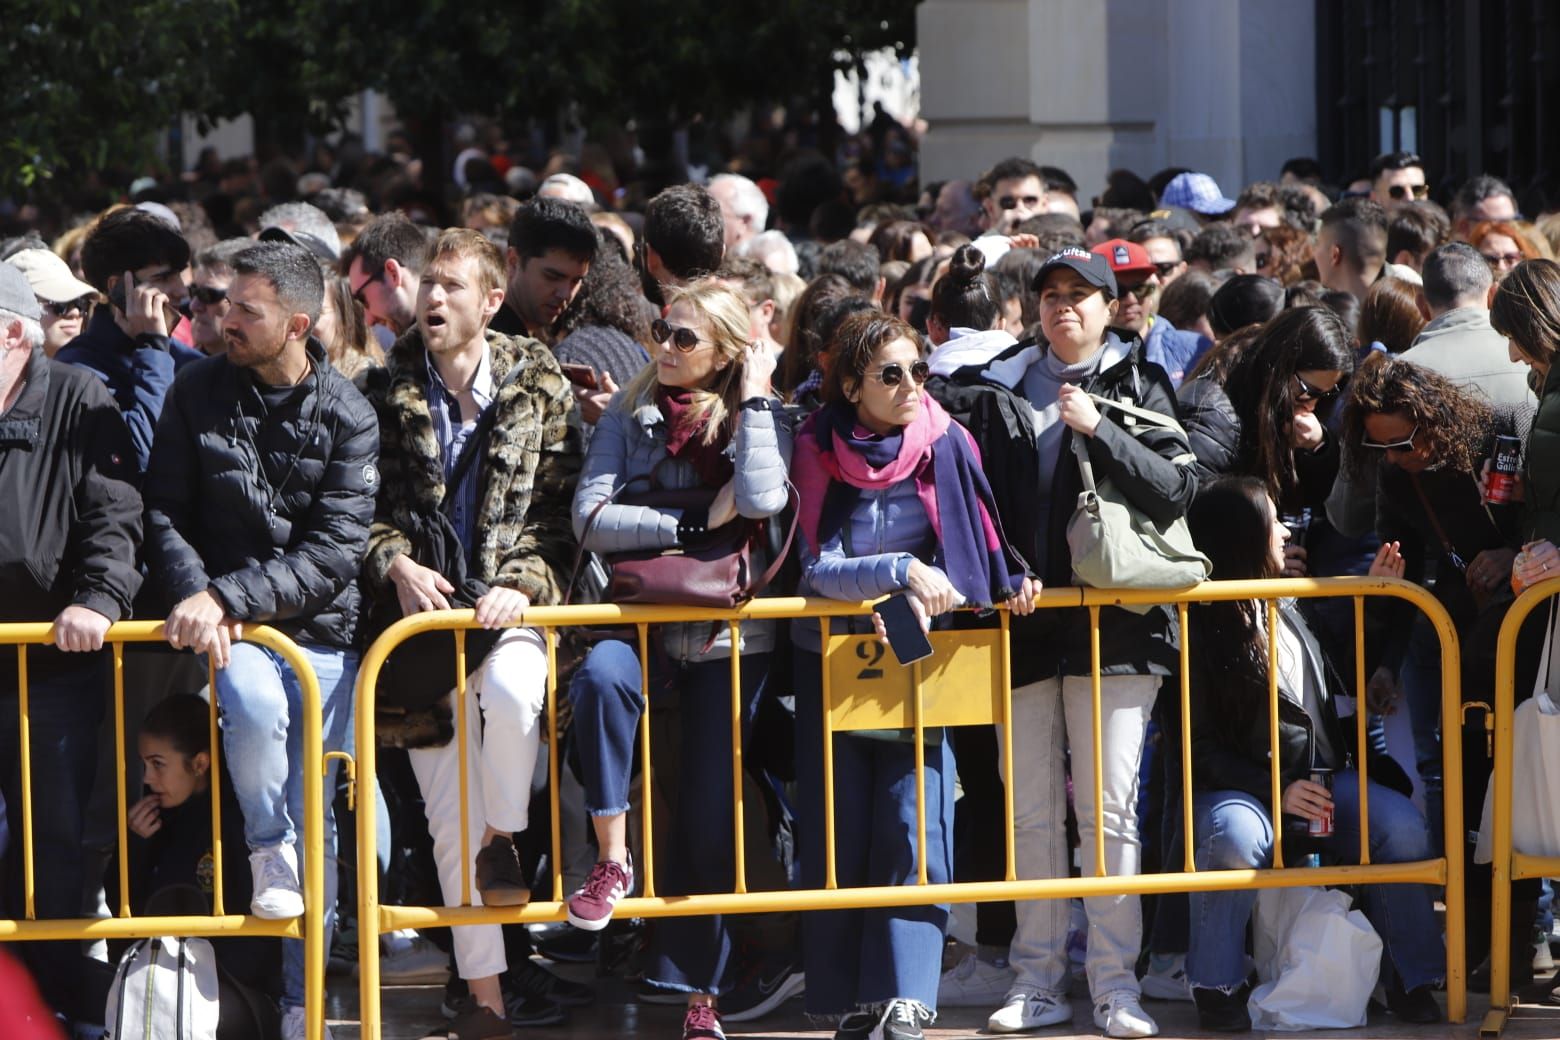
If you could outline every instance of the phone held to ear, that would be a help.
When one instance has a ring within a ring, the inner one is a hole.
[[[931,656],[933,648],[919,618],[905,595],[899,593],[875,605],[874,611],[882,620],[890,648],[901,665],[906,666]]]

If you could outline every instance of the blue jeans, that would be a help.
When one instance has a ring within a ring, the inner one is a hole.
[[[104,709],[108,661],[102,654],[72,655],[72,669],[44,678],[33,671],[29,689],[32,812],[36,917],[40,919],[80,918],[81,896],[85,873],[82,847],[84,816],[97,760],[97,728]],[[12,918],[23,919],[23,839],[18,698],[12,678],[0,700],[0,776],[11,843],[6,863],[5,909]],[[13,948],[30,966],[44,999],[57,1011],[96,1022],[103,1008],[84,1008],[79,942],[23,942]],[[15,676],[14,653],[5,654],[5,664]]]
[[[680,664],[653,662],[650,674],[652,699],[675,700],[681,750],[668,844],[658,846],[656,892],[666,896],[734,891],[735,867],[731,748],[730,660],[721,659]],[[641,667],[636,653],[626,642],[608,641],[594,646],[573,678],[569,693],[573,707],[572,733],[578,750],[587,811],[594,817],[626,812],[635,756],[635,738],[646,703],[641,691]],[[646,978],[657,986],[687,992],[719,994],[732,957],[731,918],[720,915],[663,918],[655,923]],[[769,661],[769,653],[748,654],[741,658],[741,704],[744,742]],[[744,827],[762,826],[762,815],[749,806]]]
[[[1442,677],[1439,638],[1426,617],[1420,613],[1415,619],[1400,677],[1411,724],[1417,773],[1423,786],[1427,820],[1433,848],[1442,848],[1441,834],[1444,829],[1440,732],[1442,698]]]
[[[319,767],[302,760],[302,728],[291,723],[302,711],[301,688],[291,669],[272,651],[251,643],[234,644],[229,666],[216,673],[216,693],[221,713],[224,756],[245,822],[245,838],[251,850],[297,841],[302,830],[304,769]],[[320,691],[323,751],[353,751],[353,696],[358,657],[355,652],[313,645],[299,645],[316,676]],[[339,763],[333,759],[323,782],[324,821],[326,942],[333,931],[337,884],[336,833],[331,799]],[[304,952],[301,940],[283,940],[283,1007],[302,1006],[304,999]],[[302,845],[298,842],[300,882],[303,870]]]
[[[835,1015],[898,998],[916,1000],[935,1011],[949,906],[937,905],[809,912],[802,914],[804,970],[807,976],[806,1007],[808,1014]],[[833,740],[836,884],[841,888],[914,884],[917,878],[917,804],[914,747],[910,742],[836,733]],[[798,649],[795,660],[798,858],[800,886],[822,890],[826,872],[823,779],[821,655]],[[950,743],[944,733],[924,747],[928,883],[947,883],[953,877],[954,761]]]
[[[1385,956],[1407,990],[1444,978],[1444,949],[1429,887],[1416,884],[1378,885],[1361,886],[1361,908],[1384,941]],[[1199,870],[1265,868],[1272,862],[1273,830],[1266,802],[1240,791],[1197,792],[1194,801],[1197,836],[1196,865]],[[1245,932],[1258,892],[1254,889],[1190,894],[1191,930],[1186,966],[1188,976],[1194,986],[1229,990],[1245,981]],[[1371,856],[1374,863],[1412,862],[1432,857],[1424,818],[1408,798],[1390,789],[1370,783]],[[1333,785],[1335,833],[1322,844],[1340,863],[1358,862],[1358,774],[1352,771],[1336,774]]]

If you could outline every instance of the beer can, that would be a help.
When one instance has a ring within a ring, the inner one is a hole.
[[[1333,809],[1330,805],[1324,818],[1308,820],[1308,835],[1315,837],[1328,837],[1334,833]],[[1312,782],[1332,790],[1332,771],[1328,769],[1313,769],[1310,778]]]
[[[1516,475],[1519,471],[1521,456],[1521,441],[1516,437],[1501,435],[1496,437],[1486,491],[1488,500],[1492,503],[1509,503],[1512,499]]]

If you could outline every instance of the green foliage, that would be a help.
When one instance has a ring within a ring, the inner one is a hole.
[[[720,116],[755,101],[817,96],[831,69],[879,46],[914,47],[914,0],[776,0],[754,6],[718,0],[290,0],[5,0],[3,68],[8,89],[0,93],[0,190],[31,186],[52,177],[83,177],[114,161],[141,160],[155,155],[157,133],[186,111],[205,122],[253,111],[272,123],[319,131],[339,123],[346,101],[363,88],[379,88],[407,116],[434,116],[462,112],[549,117],[573,103],[585,118]]]

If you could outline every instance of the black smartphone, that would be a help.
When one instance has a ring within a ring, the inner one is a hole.
[[[128,317],[126,295],[124,282],[121,280],[108,291],[107,298],[110,304],[122,315]]]
[[[933,648],[925,630],[906,596],[900,593],[883,601],[874,607],[874,612],[882,619],[890,648],[901,665],[906,666],[933,655]]]
[[[570,364],[563,364],[559,367],[572,384],[590,390],[599,390],[599,382],[595,371],[590,365]]]

